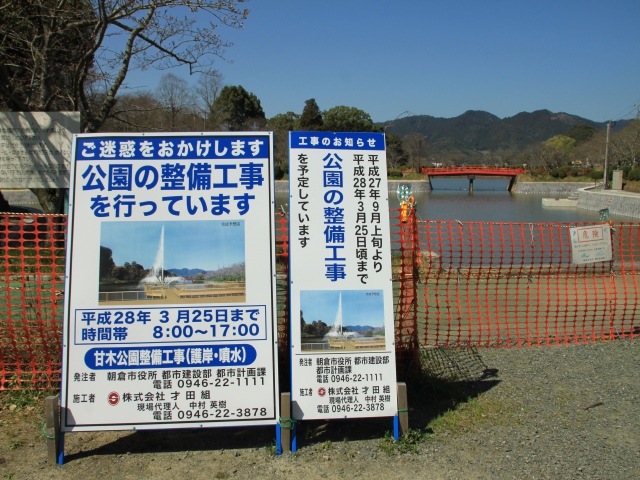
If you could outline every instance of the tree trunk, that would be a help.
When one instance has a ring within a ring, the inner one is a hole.
[[[30,190],[35,194],[43,210],[43,213],[50,214],[60,214],[64,213],[64,203],[65,191],[68,189],[40,188],[31,188]]]
[[[0,192],[0,212],[9,212],[11,207],[4,197],[1,191]]]

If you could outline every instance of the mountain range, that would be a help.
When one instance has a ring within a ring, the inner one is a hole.
[[[207,273],[205,270],[196,268],[192,269],[186,268],[171,268],[166,270],[178,276],[185,277],[192,277],[197,275],[201,273],[203,274]]]
[[[455,118],[444,118],[425,115],[418,115],[397,119],[392,122],[377,123],[381,126],[386,126],[386,133],[396,134],[402,138],[406,135],[417,133],[425,136],[430,152],[480,151],[511,150],[519,151],[557,135],[565,134],[573,127],[579,125],[587,125],[599,130],[606,129],[606,123],[599,123],[578,116],[565,113],[554,113],[548,110],[540,110],[532,112],[522,112],[510,117],[500,118],[486,111],[470,110]],[[621,120],[615,125],[614,130],[619,130],[628,125],[629,121]]]

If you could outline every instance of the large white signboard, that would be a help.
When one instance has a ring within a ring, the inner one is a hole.
[[[272,133],[236,133],[104,135],[74,135],[69,228],[62,381],[62,431],[114,429],[144,429],[277,424],[279,408],[276,356],[274,201]]]
[[[68,188],[71,157],[71,135],[80,132],[80,112],[0,112],[0,188]]]
[[[612,251],[610,226],[606,224],[600,224],[586,227],[574,227],[570,228],[570,232],[572,251],[572,262],[575,264],[582,264],[606,261],[612,261]]]
[[[321,419],[355,417],[394,416],[397,412],[392,283],[385,145],[383,133],[290,132],[290,250],[291,308],[292,414],[295,419]]]

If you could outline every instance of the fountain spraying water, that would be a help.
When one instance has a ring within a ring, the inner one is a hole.
[[[167,286],[173,283],[184,283],[184,277],[175,276],[165,277],[164,262],[164,226],[163,224],[161,231],[160,239],[158,248],[154,262],[147,275],[140,282],[141,286],[152,284],[156,285]]]
[[[343,329],[342,306],[342,295],[340,292],[339,298],[338,307],[335,320],[333,325],[331,329],[325,336],[329,339],[344,339],[353,338],[359,336],[356,332],[344,331]]]

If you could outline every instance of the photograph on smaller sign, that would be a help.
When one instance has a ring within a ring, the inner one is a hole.
[[[300,302],[301,334],[300,343],[302,352],[335,351],[342,352],[368,350],[385,350],[384,296],[382,290],[305,290],[300,292]]]
[[[100,244],[99,303],[106,305],[125,305],[142,303],[146,305],[244,302],[246,298],[244,237],[245,236],[244,220],[222,221],[208,221],[122,222],[102,222],[101,227]]]

